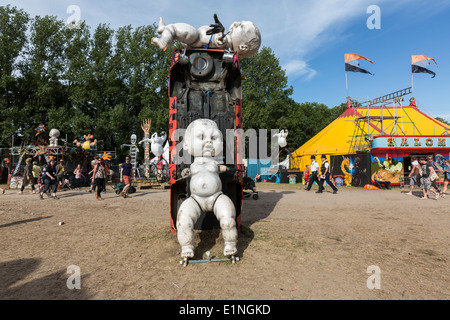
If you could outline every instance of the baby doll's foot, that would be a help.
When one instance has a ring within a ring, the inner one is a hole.
[[[228,257],[229,256],[233,256],[237,254],[237,248],[235,243],[225,243],[224,254],[224,255]]]
[[[194,255],[194,247],[190,245],[188,246],[183,246],[182,248],[181,257],[184,258],[192,258]]]

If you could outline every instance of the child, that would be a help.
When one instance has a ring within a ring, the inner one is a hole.
[[[310,180],[310,170],[309,165],[306,165],[304,172],[304,183],[305,187],[307,186]]]
[[[81,176],[85,177],[84,176],[82,173],[82,171],[81,164],[78,164],[76,169],[74,171],[75,178],[75,182],[76,190],[79,191],[80,191],[79,187],[81,184]]]

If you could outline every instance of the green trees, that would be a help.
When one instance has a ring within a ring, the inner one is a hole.
[[[117,150],[121,157],[128,149],[121,150],[119,145],[130,142],[130,135],[134,133],[140,139],[143,135],[140,125],[144,119],[152,119],[152,132],[168,131],[168,77],[173,46],[164,52],[152,45],[150,39],[156,35],[156,24],[137,27],[126,26],[113,30],[108,24],[100,24],[93,30],[84,22],[77,28],[68,28],[63,21],[51,16],[30,18],[24,11],[8,5],[0,7],[0,146],[10,146],[12,135],[16,146],[35,140],[34,128],[43,123],[48,129],[57,128],[70,143],[86,134],[93,134],[102,150]],[[270,48],[264,47],[255,56],[241,60],[242,74],[247,80],[243,81],[243,105],[244,129],[289,129],[288,141],[290,149],[297,148],[342,113],[315,102],[296,103],[292,98],[293,88],[288,83],[288,79],[277,58]]]
[[[100,24],[93,32],[83,21],[78,29],[66,27],[63,21],[51,16],[30,18],[26,13],[9,5],[0,7],[0,146],[9,146],[13,135],[16,146],[34,140],[34,128],[43,123],[49,128],[58,128],[64,136],[67,135],[69,143],[75,139],[79,139],[85,134],[92,133],[100,142],[99,147],[104,150],[114,150],[124,143],[130,143],[130,135],[134,133],[139,137],[143,134],[139,124],[145,119],[152,118],[152,131],[168,130],[168,114],[167,77],[170,65],[170,54],[163,52],[151,44],[151,38],[157,34],[155,25],[134,28],[127,26],[114,30],[105,24]]]
[[[26,34],[29,17],[23,10],[18,10],[9,6],[0,6],[0,145],[7,145],[6,141],[10,142],[10,137],[16,133],[17,128],[16,123],[20,123],[19,114],[19,110],[17,102],[23,97],[20,93],[23,88],[23,84],[18,79],[20,73],[19,69],[20,57],[24,49],[26,42]]]

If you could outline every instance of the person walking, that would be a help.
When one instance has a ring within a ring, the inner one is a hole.
[[[64,173],[65,169],[64,160],[60,159],[58,164],[56,166],[56,176],[58,184],[58,187],[59,185],[61,190],[64,186],[65,185],[64,180]]]
[[[132,177],[135,182],[136,180],[132,164],[129,162],[131,162],[131,158],[130,156],[126,156],[125,161],[126,162],[122,164],[120,171],[120,182],[123,182],[125,185],[120,195],[125,198],[131,198],[128,194],[129,190],[131,186],[131,179]]]
[[[101,196],[101,192],[104,190],[106,177],[106,170],[105,165],[102,158],[101,160],[101,157],[95,166],[94,169],[92,176],[92,181],[95,185],[97,189],[96,196],[97,200],[104,200]]]
[[[308,191],[310,190],[314,182],[318,183],[316,184],[319,185],[320,183],[320,182],[318,178],[318,172],[319,166],[316,160],[314,155],[311,155],[310,175],[310,179],[308,185],[305,190]]]
[[[421,198],[422,200],[429,199],[428,196],[430,192],[430,191],[434,193],[435,197],[436,201],[439,197],[439,193],[432,185],[431,178],[435,173],[433,167],[429,161],[428,162],[426,158],[421,158],[419,161],[421,168],[422,173],[421,182],[423,193],[423,197]]]
[[[306,165],[305,168],[303,176],[304,180],[304,187],[306,190],[307,185],[309,184],[310,178],[310,170],[309,165]]]
[[[433,160],[433,156],[432,155],[428,155],[430,156],[427,156],[427,164],[431,166],[436,174],[437,176],[438,172],[442,173],[442,169],[437,162]],[[437,184],[438,180],[439,179],[431,179],[431,186],[440,193],[441,191]]]
[[[32,173],[33,175],[35,186],[35,192],[38,193],[40,192],[39,188],[41,176],[42,168],[40,167],[36,161],[33,161]]]
[[[44,187],[40,193],[39,194],[40,199],[43,200],[43,194],[45,193],[51,188],[52,193],[52,197],[54,200],[58,199],[56,196],[57,186],[58,184],[56,178],[56,168],[55,163],[56,163],[55,159],[50,159],[49,163],[44,167],[42,171],[43,173],[43,177]]]
[[[24,169],[24,173],[22,185],[20,191],[17,193],[22,194],[25,187],[29,184],[31,184],[32,192],[33,193],[35,193],[35,180],[33,176],[33,169],[32,158],[27,158],[25,162],[26,164]]]
[[[321,157],[322,163],[321,169],[321,173],[318,192],[317,190],[316,193],[322,193],[324,188],[324,182],[326,182],[333,190],[333,194],[336,194],[338,190],[330,179],[330,169],[328,161],[326,159],[326,155],[322,155]]]
[[[408,176],[408,177],[410,180],[410,189],[408,193],[405,194],[407,195],[411,195],[415,185],[419,185],[420,178],[421,174],[421,169],[417,158],[413,156],[412,161],[412,167],[411,171]]]
[[[446,194],[447,189],[450,179],[450,160],[446,160],[442,168],[444,175],[444,185],[442,190],[440,194],[441,197],[445,197],[445,192]]]
[[[97,156],[95,156],[91,163],[92,170],[88,172],[88,176],[90,181],[90,186],[89,190],[85,191],[88,193],[91,193],[96,190],[95,189],[96,187],[94,182],[92,182],[96,179],[92,179],[95,166],[97,165],[99,157]]]

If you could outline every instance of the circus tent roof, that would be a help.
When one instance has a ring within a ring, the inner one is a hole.
[[[414,103],[408,106],[393,106],[349,107],[336,119],[312,138],[292,153],[290,167],[295,168],[303,169],[305,165],[310,163],[310,156],[323,154],[330,155],[334,155],[353,154],[360,150],[355,150],[356,145],[354,140],[365,138],[362,136],[373,138],[377,136],[450,136],[450,126],[443,123],[422,112]]]

